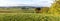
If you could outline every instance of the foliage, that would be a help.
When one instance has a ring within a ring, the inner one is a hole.
[[[56,14],[60,14],[60,0],[58,1],[57,1],[53,4],[52,5],[49,11],[49,13]]]

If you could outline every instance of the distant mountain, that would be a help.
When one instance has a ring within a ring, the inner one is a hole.
[[[1,8],[24,8],[22,7],[29,8],[36,8],[40,6],[7,6],[9,7],[0,7]],[[40,7],[40,8],[41,8],[42,7]]]

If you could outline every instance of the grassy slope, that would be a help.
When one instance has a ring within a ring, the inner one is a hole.
[[[60,16],[55,15],[51,14],[45,14],[33,13],[0,13],[0,21],[59,21],[60,20]]]
[[[25,10],[16,10],[14,9],[15,10],[11,9],[11,11],[6,11],[5,13],[0,13],[0,21],[59,21],[60,20],[60,17],[59,14],[49,14],[47,13],[45,14],[44,12],[42,15],[41,13],[34,13],[34,12],[32,12],[33,10],[30,10],[30,11],[28,10],[28,11]],[[23,13],[25,11],[25,12],[29,12],[29,13]],[[14,12],[13,14],[12,12]],[[1,11],[1,10],[0,10]],[[3,12],[4,12],[4,11]],[[17,12],[17,13],[16,13]],[[31,12],[32,12],[32,13]]]

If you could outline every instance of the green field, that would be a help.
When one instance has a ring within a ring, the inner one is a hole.
[[[0,21],[60,21],[60,16],[57,16],[53,14],[46,14],[34,13],[0,13]]]
[[[0,9],[0,21],[60,21],[60,15],[59,17],[60,14],[56,14],[44,13],[36,13],[35,14],[34,9],[28,10],[16,9],[12,9],[14,8],[10,9]]]

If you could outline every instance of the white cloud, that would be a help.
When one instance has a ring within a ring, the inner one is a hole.
[[[50,6],[51,4],[52,3],[54,2],[51,0],[33,0],[29,1],[31,0],[27,1],[21,0],[23,1],[19,0],[0,0],[0,6],[20,6],[18,5],[23,6],[21,5],[30,6]]]

